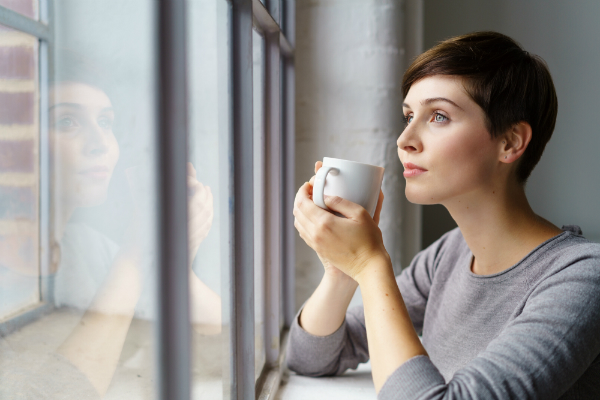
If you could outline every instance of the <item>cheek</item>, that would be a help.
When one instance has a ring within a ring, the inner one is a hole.
[[[468,177],[475,179],[479,177],[487,176],[492,155],[491,152],[491,139],[489,135],[486,131],[479,131],[472,129],[465,129],[462,133],[451,140],[446,141],[442,150],[446,156],[445,159],[450,164],[446,166],[447,172],[458,171],[457,177],[464,179]]]
[[[118,160],[120,156],[120,150],[119,145],[115,137],[113,135],[108,145],[108,158],[112,164],[111,167],[115,168],[114,167],[118,161]]]
[[[438,139],[425,144],[424,151],[427,155],[426,159],[430,170],[430,175],[424,179],[417,179],[407,182],[406,191],[407,198],[411,201],[422,204],[432,204],[439,203],[449,198],[469,192],[488,184],[493,172],[491,159],[493,159],[491,141],[488,133],[465,130],[454,135],[447,135],[444,140]]]
[[[51,141],[51,157],[56,168],[63,174],[72,172],[74,174],[81,165],[81,155],[82,151],[80,143],[76,140],[78,139],[62,137],[59,135],[54,135]]]

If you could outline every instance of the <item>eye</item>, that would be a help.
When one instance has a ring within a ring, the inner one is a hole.
[[[449,118],[439,113],[434,113],[434,122],[441,123],[446,122],[448,119]]]
[[[102,117],[98,119],[98,124],[101,128],[106,129],[112,129],[113,122],[112,119],[106,117]]]
[[[68,130],[73,128],[77,126],[77,124],[76,120],[71,117],[63,117],[58,120],[56,124],[57,128],[63,130]]]
[[[406,124],[410,124],[412,121],[414,117],[412,114],[407,114],[409,115],[404,115],[404,120]]]

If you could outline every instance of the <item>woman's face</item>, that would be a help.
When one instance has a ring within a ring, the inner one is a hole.
[[[409,201],[420,204],[434,204],[463,199],[469,201],[472,196],[487,190],[492,191],[498,177],[500,142],[500,138],[492,139],[486,127],[484,111],[468,96],[463,87],[461,78],[450,76],[432,76],[418,81],[412,85],[404,101],[403,112],[408,124],[397,141],[399,157],[405,169],[404,174],[406,181],[406,195]]]
[[[119,157],[119,147],[112,130],[114,113],[110,99],[102,90],[83,83],[63,82],[53,86],[50,95],[49,115],[50,119],[50,139],[53,168],[57,198],[71,206],[82,207],[97,205],[105,200],[110,179]]]

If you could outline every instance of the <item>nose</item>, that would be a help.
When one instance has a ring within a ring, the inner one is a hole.
[[[109,147],[108,144],[108,133],[104,131],[101,127],[94,123],[88,124],[86,135],[86,154],[93,156],[98,156],[107,153]]]
[[[397,139],[397,145],[399,150],[403,150],[409,153],[421,152],[423,150],[423,146],[417,131],[416,123],[414,122],[407,126]]]

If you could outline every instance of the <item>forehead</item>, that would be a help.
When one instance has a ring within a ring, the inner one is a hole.
[[[49,101],[51,106],[63,103],[78,104],[93,109],[103,109],[113,107],[110,100],[104,91],[93,86],[81,83],[73,82],[61,82],[56,84],[51,88]]]
[[[465,90],[463,84],[463,79],[457,76],[436,75],[424,78],[412,84],[404,102],[412,108],[416,108],[420,107],[421,103],[428,99],[435,98],[446,98],[453,101],[465,110],[475,107],[479,108],[475,102],[470,97]]]

